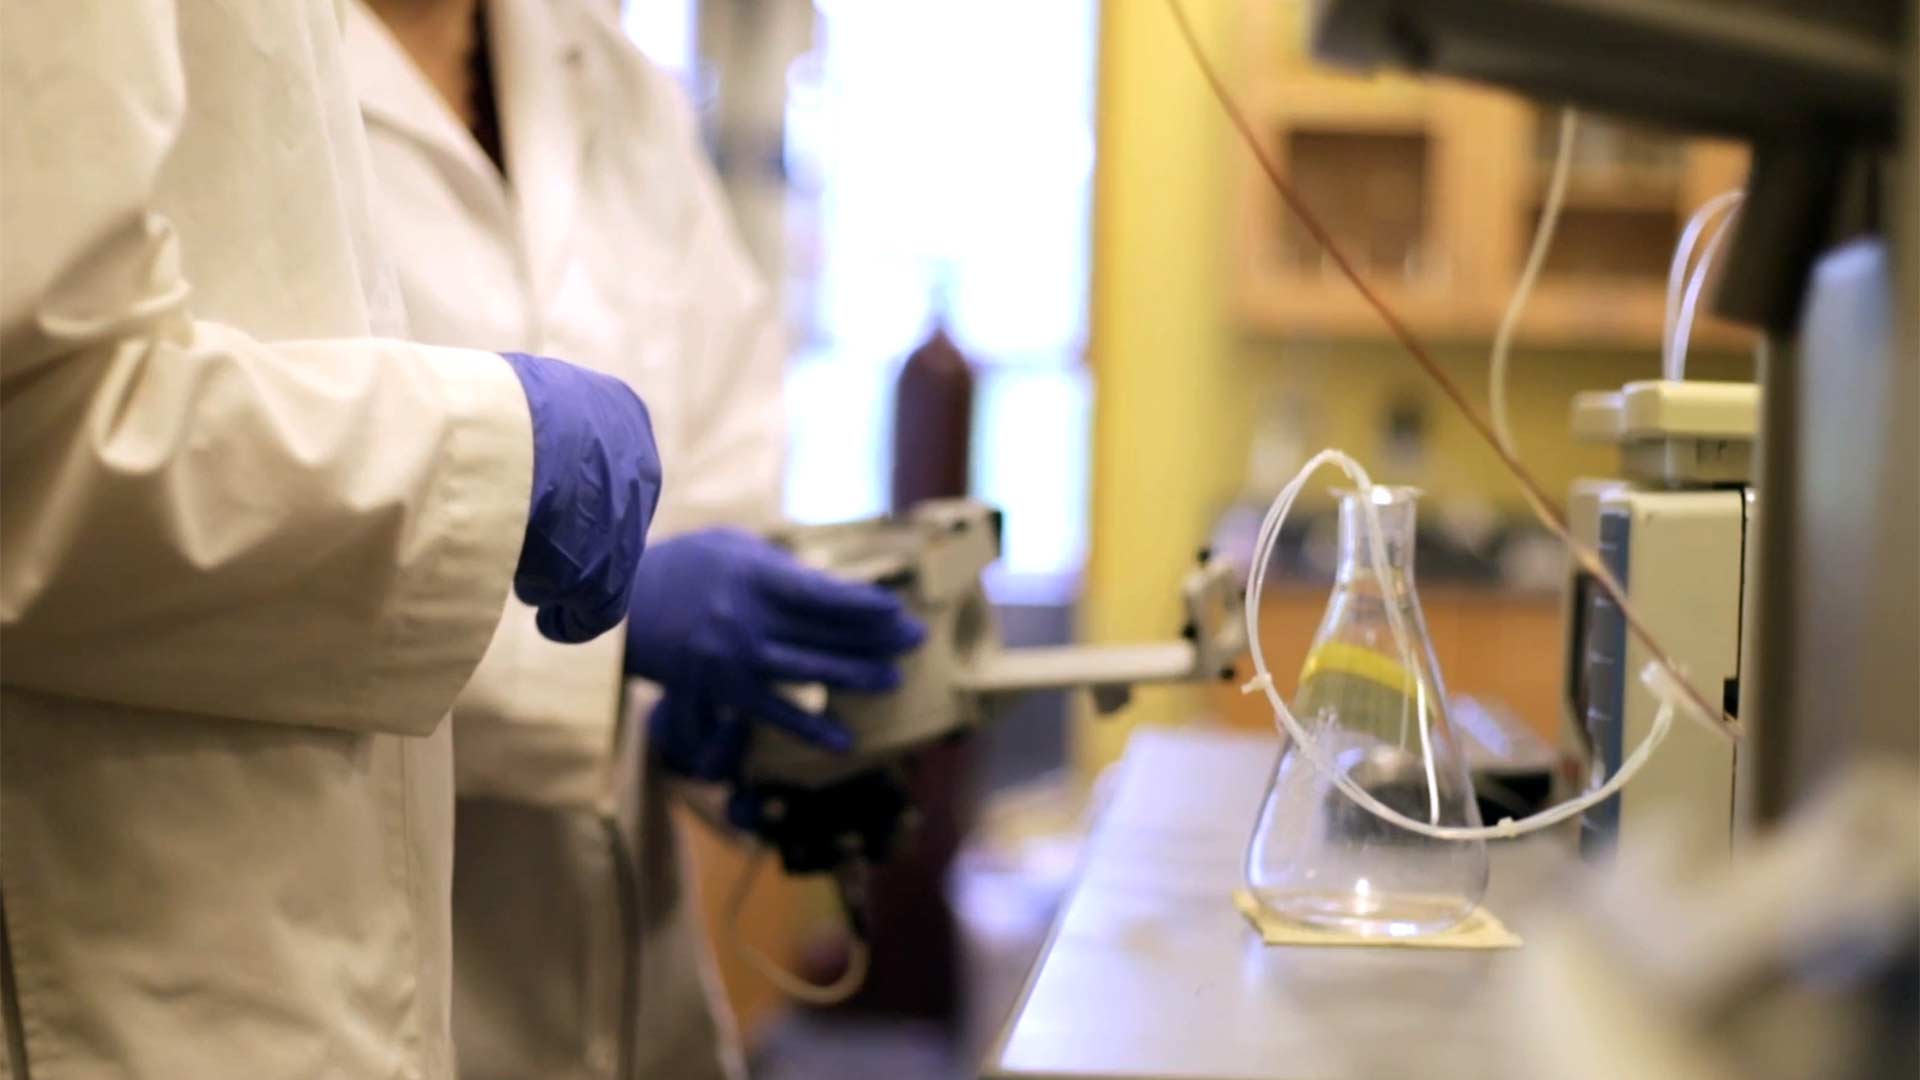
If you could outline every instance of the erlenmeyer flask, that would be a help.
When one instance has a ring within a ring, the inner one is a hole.
[[[1293,710],[1322,757],[1381,802],[1408,817],[1435,825],[1478,827],[1481,823],[1460,744],[1450,724],[1444,689],[1413,583],[1416,489],[1373,487],[1371,496],[1386,547],[1386,581],[1374,574],[1364,497],[1359,492],[1339,491],[1339,564],[1330,603],[1303,666]],[[1328,781],[1292,740],[1285,741],[1278,757],[1246,854],[1246,887],[1265,910],[1286,919],[1364,935],[1406,937],[1448,930],[1472,912],[1484,894],[1489,870],[1484,842],[1431,839],[1375,817]],[[1388,605],[1395,605],[1412,640],[1410,663],[1393,634]]]

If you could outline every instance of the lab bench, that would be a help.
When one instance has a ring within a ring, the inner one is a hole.
[[[1091,838],[1080,874],[1018,1004],[981,1069],[986,1080],[1327,1080],[1349,1077],[1481,1077],[1499,1051],[1503,1027],[1495,992],[1519,953],[1388,948],[1266,947],[1233,906],[1231,895],[1240,881],[1243,850],[1273,760],[1274,740],[1237,733],[1188,729],[1136,733]],[[1487,906],[1524,937],[1528,930],[1525,903],[1578,866],[1560,839],[1544,838],[1493,844]]]

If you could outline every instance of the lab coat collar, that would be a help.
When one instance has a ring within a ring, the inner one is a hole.
[[[343,30],[348,71],[364,118],[369,125],[384,125],[431,149],[498,193],[500,187],[497,173],[491,161],[378,16],[360,2],[348,3]]]
[[[482,0],[486,5],[494,80],[507,174],[506,185],[480,146],[377,16],[357,2],[350,7],[346,28],[350,71],[367,122],[386,125],[439,154],[474,181],[511,200],[533,283],[544,297],[558,282],[578,206],[578,187],[599,104],[612,92],[596,85],[588,51],[564,16],[564,6],[520,0]]]
[[[543,293],[556,286],[570,245],[579,199],[579,184],[597,109],[603,107],[608,95],[594,92],[588,52],[560,5],[523,0],[482,0],[486,5],[507,172],[518,208],[531,271]]]

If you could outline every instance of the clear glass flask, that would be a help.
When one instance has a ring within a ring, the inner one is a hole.
[[[1339,559],[1335,588],[1300,675],[1292,710],[1325,759],[1381,802],[1408,817],[1436,825],[1478,827],[1481,823],[1461,745],[1449,721],[1445,692],[1413,581],[1416,489],[1374,487],[1371,496],[1385,544],[1386,580],[1374,573],[1363,495],[1339,491]],[[1283,743],[1246,853],[1245,886],[1266,911],[1289,920],[1369,936],[1411,937],[1448,930],[1475,910],[1489,878],[1485,843],[1432,839],[1375,817],[1338,790],[1290,740]],[[1394,637],[1387,606],[1396,606],[1411,637],[1411,666]]]

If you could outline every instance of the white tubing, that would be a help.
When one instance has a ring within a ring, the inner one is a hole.
[[[818,1007],[830,1007],[850,999],[864,984],[870,965],[870,946],[859,934],[850,934],[848,965],[844,972],[830,984],[813,983],[789,971],[747,940],[740,923],[747,897],[768,853],[768,848],[756,845],[736,875],[724,904],[724,918],[729,939],[737,955],[781,993],[798,1002]]]
[[[1539,275],[1556,230],[1564,201],[1577,125],[1577,111],[1569,107],[1562,112],[1556,155],[1541,213],[1525,264],[1498,326],[1492,347],[1489,377],[1489,400],[1492,425],[1498,441],[1510,453],[1516,453],[1508,418],[1506,387],[1511,340]]]
[[[1741,201],[1745,195],[1741,189],[1733,189],[1710,198],[1697,209],[1684,228],[1670,264],[1666,298],[1665,320],[1662,342],[1662,377],[1669,380],[1683,379],[1684,361],[1676,362],[1672,345],[1681,314],[1681,298],[1693,252],[1702,232],[1713,217]]]
[[[1671,370],[1665,377],[1676,380],[1684,378],[1686,359],[1698,301],[1714,259],[1740,213],[1739,205],[1735,205],[1719,221],[1702,249],[1700,257],[1690,277],[1673,331],[1669,351]]]
[[[1388,588],[1388,562],[1370,478],[1356,460],[1331,447],[1316,454],[1279,493],[1266,516],[1255,547],[1244,609],[1249,648],[1257,675],[1242,687],[1243,693],[1263,692],[1274,712],[1280,734],[1293,742],[1318,772],[1357,805],[1378,818],[1412,832],[1437,839],[1461,841],[1512,838],[1551,827],[1613,796],[1638,773],[1669,731],[1675,707],[1692,707],[1673,672],[1654,662],[1647,665],[1640,677],[1661,701],[1650,730],[1609,781],[1579,797],[1518,821],[1507,818],[1490,827],[1439,826],[1433,749],[1427,724],[1427,679],[1415,652],[1416,644],[1396,603],[1384,604],[1395,643],[1415,680],[1423,757],[1429,784],[1429,822],[1411,819],[1378,800],[1328,759],[1279,695],[1264,654],[1259,631],[1259,615],[1266,576],[1282,523],[1305,482],[1324,465],[1333,464],[1346,473],[1357,489],[1368,534],[1367,554],[1376,580]]]

